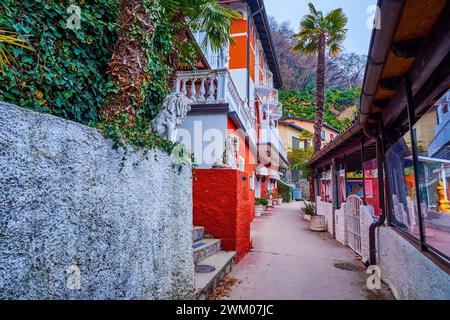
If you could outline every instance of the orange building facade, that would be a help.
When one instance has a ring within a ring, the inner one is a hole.
[[[231,30],[232,44],[224,43],[219,53],[206,48],[202,48],[207,64],[204,70],[186,71],[179,71],[174,90],[184,93],[194,101],[192,108],[179,131],[178,140],[184,144],[194,153],[197,165],[193,175],[194,202],[193,207],[194,225],[205,226],[205,232],[222,239],[224,249],[237,251],[237,260],[241,259],[251,247],[250,230],[250,223],[254,216],[255,197],[265,197],[276,189],[277,180],[281,175],[280,171],[287,167],[287,156],[278,134],[278,121],[281,117],[281,106],[278,102],[277,88],[282,85],[275,53],[273,49],[266,12],[259,1],[219,1],[222,5],[230,7],[239,12],[241,17],[232,21]],[[204,40],[204,32],[193,31],[193,35],[199,44]]]

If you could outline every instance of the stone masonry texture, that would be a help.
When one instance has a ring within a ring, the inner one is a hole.
[[[113,149],[112,141],[103,137],[97,130],[63,119],[30,111],[8,104],[0,103],[0,299],[192,299],[194,290],[194,275],[191,234],[192,226],[192,175],[190,166],[173,166],[169,155],[159,150],[151,151],[147,154],[142,151],[129,151],[124,160],[124,151]]]

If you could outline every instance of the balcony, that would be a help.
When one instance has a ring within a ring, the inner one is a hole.
[[[282,106],[279,102],[278,95],[278,91],[275,89],[273,89],[272,95],[263,99],[267,101],[268,102],[263,102],[263,109],[267,114],[269,119],[273,120],[277,120],[281,119],[282,115]]]
[[[269,96],[273,94],[273,76],[272,72],[268,70],[264,70],[262,75],[262,79],[261,79],[259,84],[255,85],[255,89],[257,92],[261,97],[265,97]]]
[[[261,125],[260,132],[260,154],[267,153],[268,149],[261,148],[262,146],[270,145],[277,155],[277,157],[270,156],[270,161],[278,161],[280,166],[284,159],[287,159],[287,152],[282,143],[279,134],[279,129],[267,122],[263,122]]]
[[[256,119],[256,115],[253,107],[249,108],[246,102],[240,97],[236,87],[227,69],[218,69],[218,70],[184,71],[178,72],[175,87],[175,92],[181,92],[193,100],[195,105],[204,104],[222,104],[227,103],[229,106],[229,111],[236,113],[240,121],[249,135],[252,141],[256,146],[256,136],[254,130]]]

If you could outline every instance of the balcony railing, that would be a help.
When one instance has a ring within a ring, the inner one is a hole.
[[[213,104],[228,103],[230,107],[230,111],[235,111],[253,141],[256,145],[256,137],[254,130],[256,119],[254,108],[249,108],[248,106],[240,96],[236,87],[227,69],[220,69],[216,70],[188,71],[181,71],[177,73],[177,78],[175,86],[175,91],[183,93],[196,102],[193,104]]]
[[[267,70],[263,70],[262,75],[262,79],[260,79],[259,84],[255,85],[255,89],[261,97],[262,96],[269,96],[272,94],[273,90],[273,75],[271,71]]]
[[[260,144],[270,144],[279,154],[283,159],[287,159],[287,152],[285,148],[284,147],[279,135],[279,130],[268,122],[264,122],[261,124],[260,135]]]

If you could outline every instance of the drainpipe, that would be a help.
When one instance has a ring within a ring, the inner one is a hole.
[[[250,16],[248,13],[248,16],[247,21],[248,19],[247,28],[247,101],[248,107],[250,110],[250,63],[251,63],[250,59],[251,43],[250,38],[251,24],[252,18],[263,12],[264,8],[264,3],[263,3],[260,9],[259,9],[252,14]],[[249,11],[250,13],[250,8],[248,7],[247,7]]]
[[[384,176],[383,160],[384,158],[384,149],[382,135],[380,136],[378,133],[379,129],[377,127],[376,142],[376,148],[378,167],[378,185],[379,199],[380,207],[382,211],[379,219],[370,225],[369,230],[369,253],[370,251],[369,261],[370,265],[376,265],[376,239],[375,232],[377,228],[383,225],[386,219],[386,215],[387,211],[385,205],[385,199]]]
[[[337,190],[336,171],[336,162],[334,158],[332,159],[331,170],[331,174],[332,182],[331,180],[332,193],[331,191],[332,197],[332,214],[333,238],[336,239],[336,217],[337,197],[336,199],[337,194]]]

